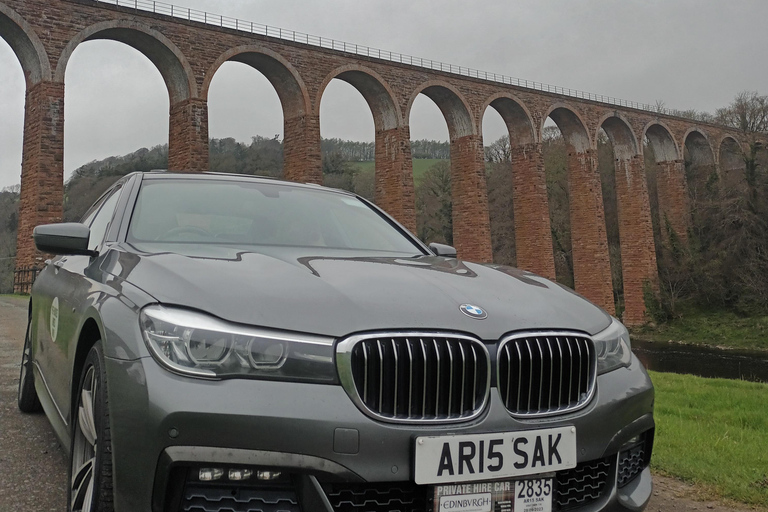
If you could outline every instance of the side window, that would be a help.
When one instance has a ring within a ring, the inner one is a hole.
[[[80,221],[83,225],[89,226],[104,201],[100,200],[89,209]]]
[[[90,226],[89,250],[95,250],[103,241],[113,216],[120,194],[121,188],[118,188],[104,201],[102,206],[98,211]]]

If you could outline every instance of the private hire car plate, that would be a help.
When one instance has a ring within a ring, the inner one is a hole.
[[[434,512],[552,512],[553,481],[552,474],[545,477],[511,481],[499,481],[458,484],[447,484],[434,486]]]
[[[416,484],[432,484],[455,483],[526,476],[576,467],[576,429],[572,426],[558,428],[482,434],[424,437],[416,438],[414,456],[414,479]]]

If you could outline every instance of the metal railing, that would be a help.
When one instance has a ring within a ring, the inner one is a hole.
[[[14,270],[13,292],[19,294],[30,294],[32,286],[37,276],[43,268],[31,266],[29,267],[21,267]]]
[[[267,36],[298,43],[399,63],[411,65],[433,70],[551,93],[647,111],[657,112],[656,106],[582,91],[504,75],[398,53],[332,39],[267,25],[150,0],[95,0],[99,2],[206,24],[213,26],[237,30],[247,33]]]

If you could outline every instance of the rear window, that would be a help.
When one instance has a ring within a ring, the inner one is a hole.
[[[318,189],[317,190],[277,183],[164,179],[144,181],[138,196],[128,232],[128,242],[224,244],[317,247],[422,254],[418,247],[380,215],[356,197]]]

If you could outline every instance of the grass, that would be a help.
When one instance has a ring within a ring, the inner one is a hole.
[[[437,159],[412,159],[415,185],[418,185],[426,171],[434,165],[443,160]],[[349,162],[362,172],[373,172],[374,168],[375,162],[371,161],[365,162]]]
[[[654,341],[668,341],[733,348],[768,351],[768,316],[759,316],[745,317],[729,311],[708,311],[690,307],[681,308],[680,317],[669,322],[652,327],[646,326],[633,330],[633,335],[638,338]]]
[[[652,466],[656,471],[694,484],[712,497],[729,499],[748,504],[766,506],[768,502],[768,384],[722,379],[706,379],[695,376],[650,372],[656,391],[655,416],[657,424]]]

